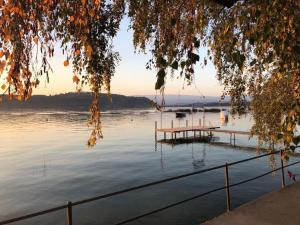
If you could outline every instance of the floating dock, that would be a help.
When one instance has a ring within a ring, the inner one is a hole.
[[[155,140],[157,143],[157,133],[163,133],[164,137],[162,141],[160,142],[173,143],[171,142],[177,143],[180,139],[180,142],[184,142],[185,139],[187,143],[188,142],[191,142],[192,138],[196,141],[207,140],[207,137],[212,137],[213,132],[214,133],[218,133],[229,134],[230,136],[230,144],[232,144],[235,146],[236,135],[245,135],[250,136],[252,132],[244,131],[231,130],[223,129],[218,129],[221,127],[213,126],[204,126],[200,125],[192,126],[188,126],[188,121],[186,121],[186,127],[173,127],[173,122],[172,120],[171,127],[172,128],[157,128],[157,122],[155,122]],[[171,138],[167,140],[167,134],[170,134]],[[191,136],[189,136],[189,132],[191,132],[194,134]],[[182,134],[182,137],[179,136]]]

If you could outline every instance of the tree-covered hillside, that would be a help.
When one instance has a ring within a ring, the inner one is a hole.
[[[0,110],[25,109],[54,109],[65,110],[84,111],[88,110],[90,104],[92,100],[92,95],[89,93],[65,93],[67,94],[51,95],[53,96],[37,95],[33,96],[29,101],[16,101],[18,100],[8,101],[7,95],[3,100],[2,104],[0,104]],[[101,106],[103,110],[123,109],[144,108],[151,108],[151,102],[148,98],[142,97],[135,97],[113,94],[111,96],[110,100],[106,94],[101,94],[100,99]]]

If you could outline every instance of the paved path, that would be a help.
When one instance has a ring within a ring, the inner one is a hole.
[[[277,192],[273,192],[265,195],[255,200],[241,206],[228,213],[225,213],[213,219],[200,225],[300,225],[300,181]]]

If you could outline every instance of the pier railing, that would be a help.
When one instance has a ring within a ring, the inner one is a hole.
[[[285,186],[285,179],[284,168],[294,165],[299,164],[300,160],[289,164],[285,165],[282,159],[282,151],[274,151],[269,153],[268,153],[237,161],[201,170],[172,177],[152,182],[137,186],[101,195],[74,202],[68,201],[67,204],[62,205],[44,210],[38,211],[18,217],[13,218],[6,220],[0,221],[0,225],[8,224],[24,220],[35,217],[54,212],[61,210],[66,210],[67,218],[67,225],[73,225],[73,218],[72,211],[73,207],[98,200],[103,199],[133,191],[168,182],[191,176],[200,174],[219,169],[224,168],[224,173],[225,185],[218,188],[212,189],[207,191],[183,200],[181,200],[154,210],[146,212],[136,216],[119,222],[114,225],[126,224],[130,222],[134,221],[159,212],[176,206],[187,202],[207,195],[221,190],[226,190],[226,199],[227,211],[231,211],[231,197],[230,188],[252,181],[270,174],[276,171],[281,170],[281,187],[284,188]],[[231,184],[230,181],[230,166],[243,163],[249,161],[272,155],[278,154],[280,152],[280,160],[281,162],[280,167],[275,168],[267,172],[251,178],[243,180],[239,182]]]

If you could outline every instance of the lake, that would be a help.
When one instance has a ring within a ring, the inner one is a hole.
[[[182,120],[175,119],[175,113],[161,113],[150,110],[130,110],[123,111],[104,112],[102,117],[104,140],[99,140],[95,148],[88,148],[86,144],[90,131],[85,124],[89,114],[82,112],[0,112],[0,119],[0,220],[3,220],[66,203],[68,201],[76,201],[161,179],[196,171],[254,156],[258,154],[255,150],[251,151],[225,146],[201,143],[185,144],[172,146],[159,143],[155,144],[154,135],[154,122],[158,120],[158,127],[169,127],[173,119],[175,126],[184,126],[187,118],[190,124],[198,125],[198,121],[204,117],[201,112],[190,114]],[[173,181],[75,207],[73,213],[73,221],[75,225],[111,224],[201,193],[213,188],[224,186],[224,169],[218,170]],[[191,201],[144,218],[129,224],[196,225],[225,211],[226,207],[226,200],[225,191],[223,190],[204,197]],[[231,190],[232,206],[236,207],[268,192],[280,189],[281,185],[280,170],[278,172],[236,187]],[[229,170],[230,176],[230,182],[234,183],[260,174],[269,171],[273,165],[267,156],[260,159],[232,166]],[[66,224],[66,211],[57,212],[16,223],[17,224]],[[228,124],[222,125],[222,129],[231,129],[247,131],[252,126],[251,116],[247,115],[240,118],[229,118]],[[205,118],[206,125],[220,126],[219,113],[206,113]],[[244,136],[237,136],[236,145],[256,147],[257,141]],[[216,134],[218,141],[229,142],[229,135]],[[295,173],[300,172],[298,165],[288,168]],[[280,165],[278,158],[275,165]],[[163,134],[159,134],[159,138],[163,138]],[[293,183],[287,179],[286,183]],[[290,162],[296,159],[291,158]]]

